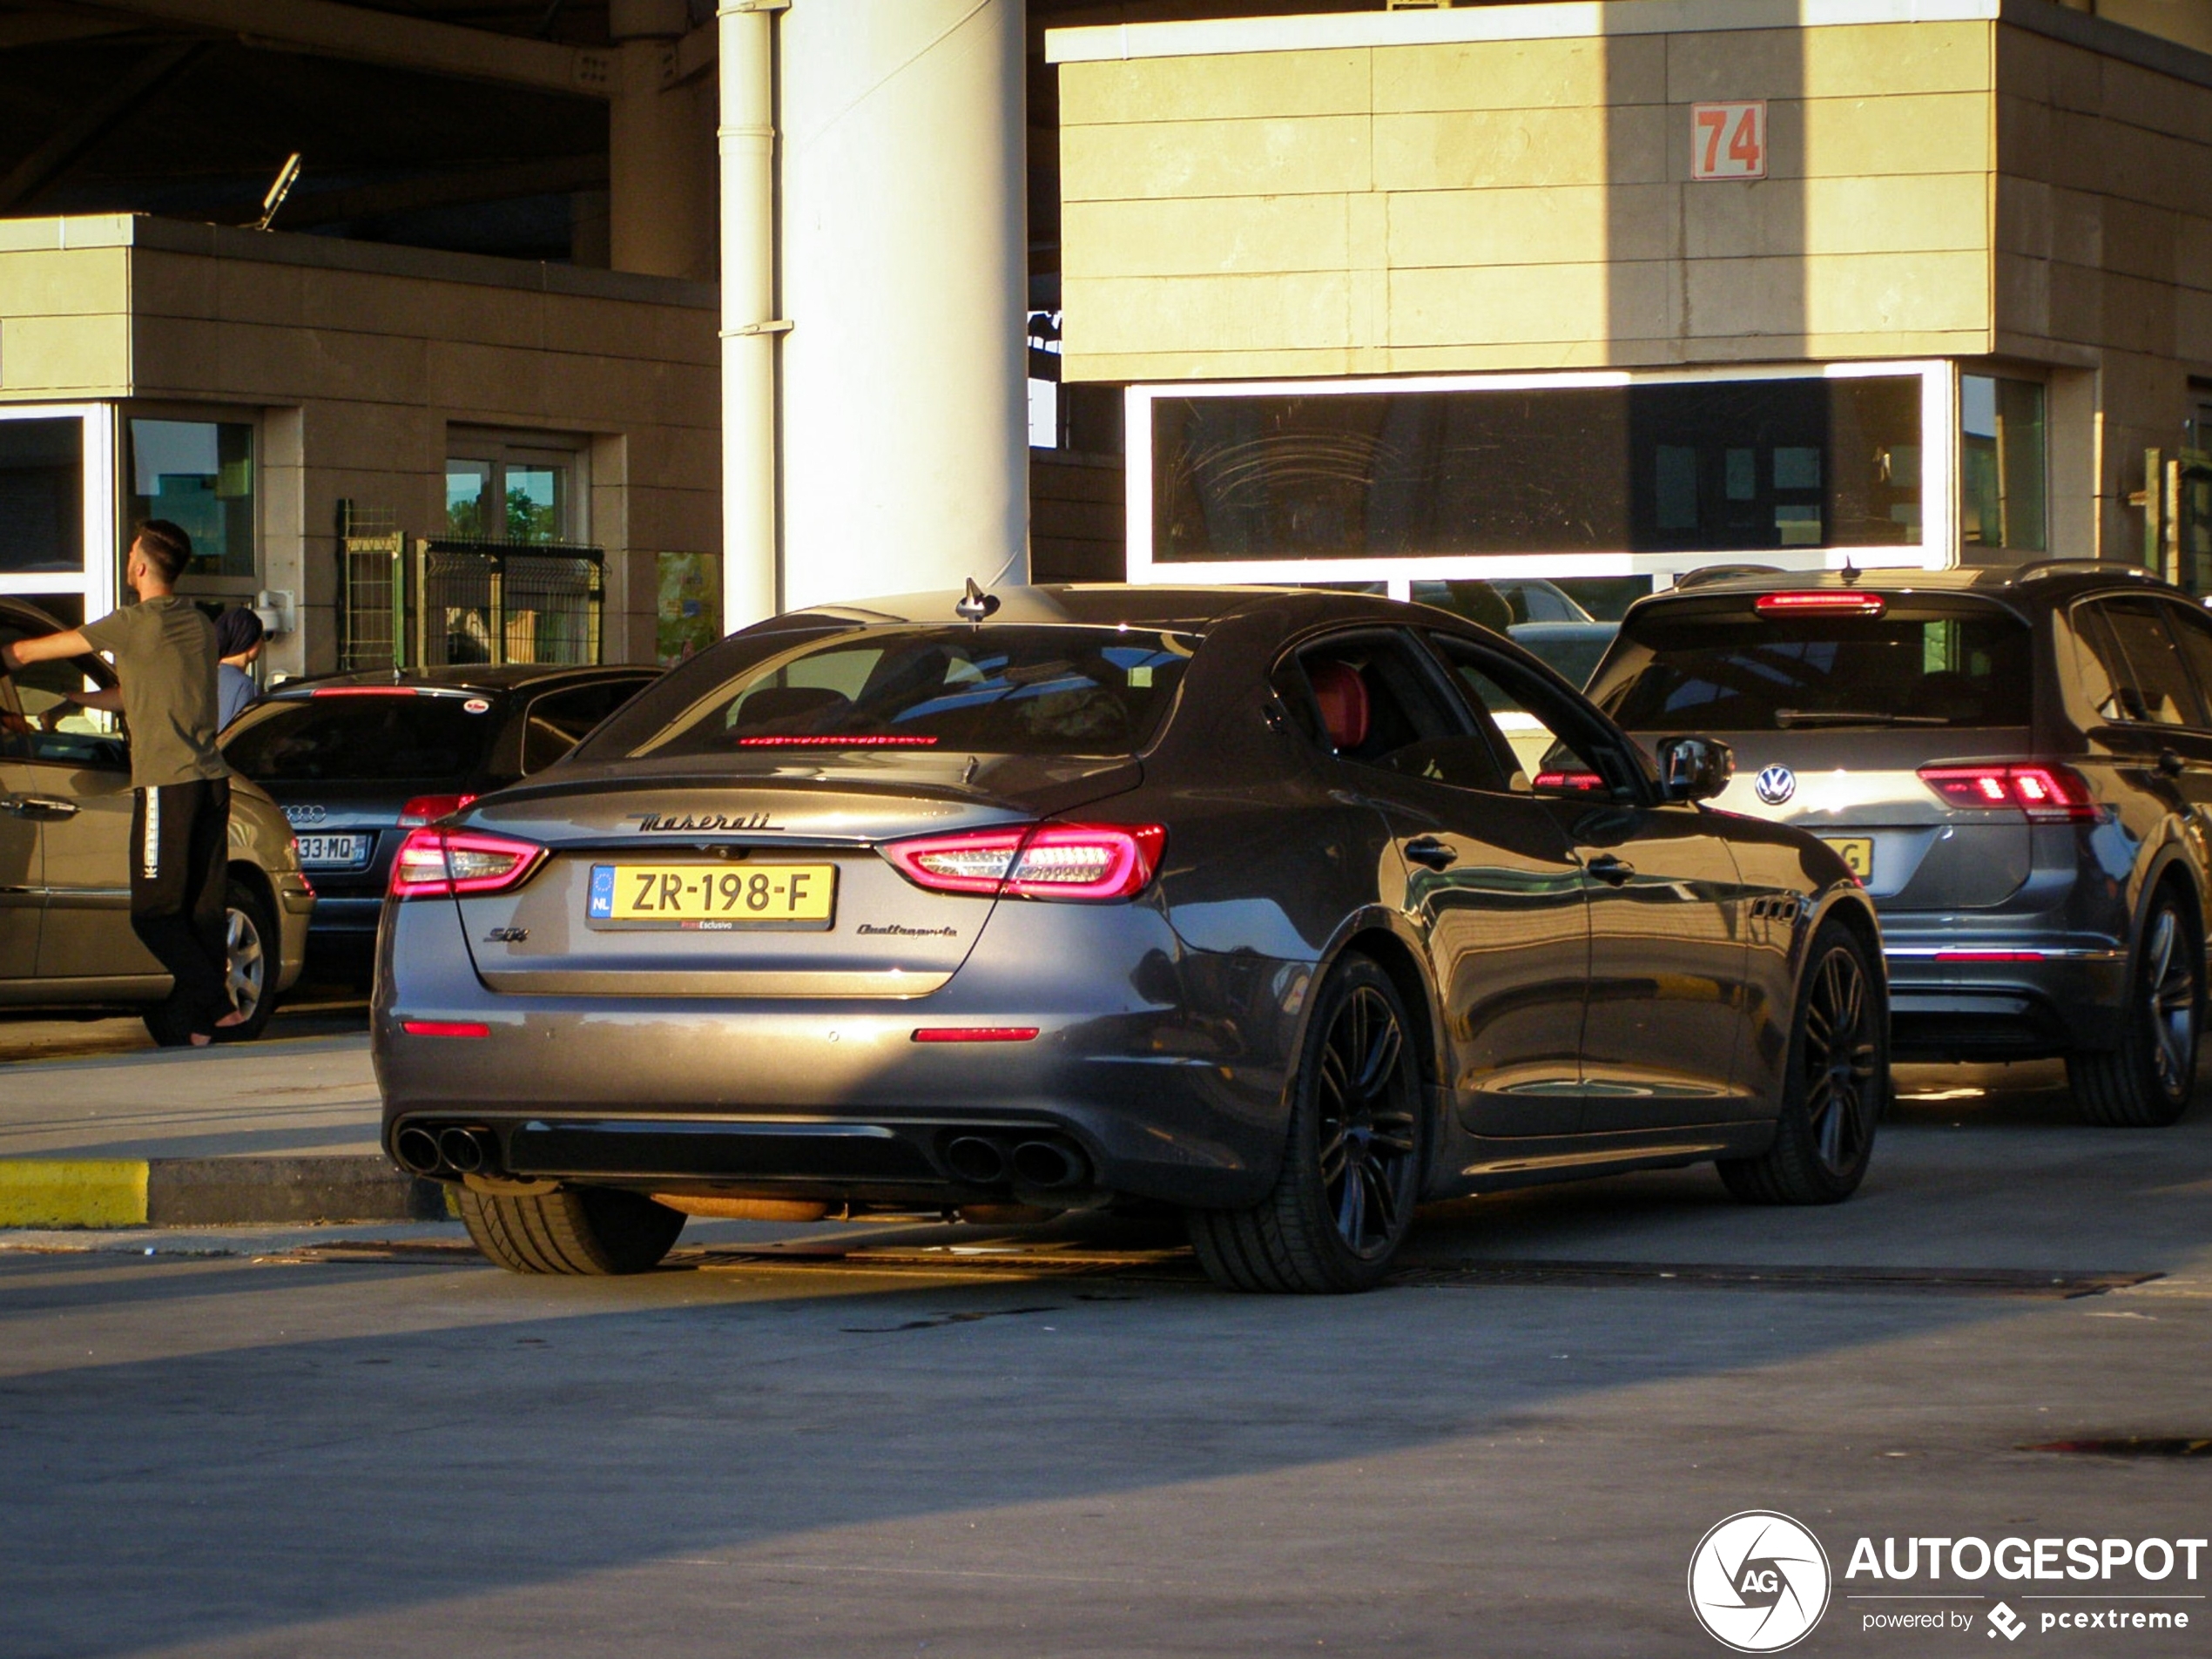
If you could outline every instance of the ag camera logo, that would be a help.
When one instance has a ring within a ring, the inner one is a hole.
[[[1690,1561],[1688,1586],[1692,1609],[1706,1631],[1724,1645],[1741,1653],[1777,1653],[1798,1642],[1816,1627],[1829,1604],[1832,1581],[1829,1560],[1817,1536],[1796,1520],[1776,1512],[1752,1510],[1732,1515],[1712,1527],[1696,1546]]]

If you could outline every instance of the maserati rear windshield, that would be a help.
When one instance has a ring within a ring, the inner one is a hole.
[[[1669,617],[1662,608],[1624,624],[1620,649],[1590,691],[1622,726],[1635,731],[1757,731],[1858,728],[2022,726],[2030,723],[2030,631],[2009,612],[1979,607],[1947,615],[1745,617],[1742,612]]]
[[[1059,626],[932,626],[840,632],[753,662],[726,679],[703,686],[698,671],[673,677],[642,695],[590,746],[599,759],[870,750],[1068,755],[1127,754],[1144,747],[1162,720],[1197,641],[1190,637],[1130,629]]]

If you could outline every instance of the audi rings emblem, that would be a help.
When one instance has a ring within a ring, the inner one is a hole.
[[[1766,767],[1758,773],[1755,785],[1755,792],[1758,799],[1766,805],[1778,806],[1789,801],[1795,792],[1796,780],[1794,772],[1789,767],[1777,765]]]
[[[288,821],[295,828],[322,824],[327,816],[326,808],[320,805],[295,805],[286,806],[283,810]]]

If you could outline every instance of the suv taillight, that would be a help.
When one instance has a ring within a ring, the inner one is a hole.
[[[2051,763],[1994,763],[1966,765],[1920,767],[1919,776],[1946,804],[1964,808],[2018,811],[2033,822],[2094,821],[2100,812],[2085,779],[2069,766]]]
[[[388,892],[395,898],[496,894],[519,887],[546,857],[543,846],[482,832],[426,827],[410,831],[394,858]]]
[[[1157,867],[1166,833],[1161,825],[1050,824],[921,838],[882,845],[881,853],[914,885],[934,891],[1049,900],[1099,901],[1127,899],[1143,890]]]

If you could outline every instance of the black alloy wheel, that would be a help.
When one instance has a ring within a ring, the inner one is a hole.
[[[1211,1276],[1228,1288],[1262,1291],[1329,1292],[1366,1290],[1380,1281],[1407,1232],[1420,1181],[1423,1143],[1420,1072],[1409,1022],[1393,982],[1371,959],[1352,954],[1323,981],[1295,1084],[1285,1155],[1273,1189],[1257,1206],[1243,1211],[1190,1211],[1188,1218],[1195,1251]]]
[[[1719,1173],[1731,1194],[1744,1203],[1800,1204],[1838,1202],[1857,1190],[1871,1157],[1875,1130],[1890,1092],[1886,1005],[1863,941],[1847,928],[1831,922],[1816,934],[1799,988],[1788,1067],[1773,1146],[1755,1158],[1720,1160]]]
[[[2161,888],[2146,913],[2131,973],[2121,1046],[2114,1050],[2076,1053],[2067,1058],[2068,1080],[2085,1122],[2107,1127],[2167,1127],[2180,1120],[2193,1097],[2202,1029],[2201,948],[2191,916],[2171,886]]]

